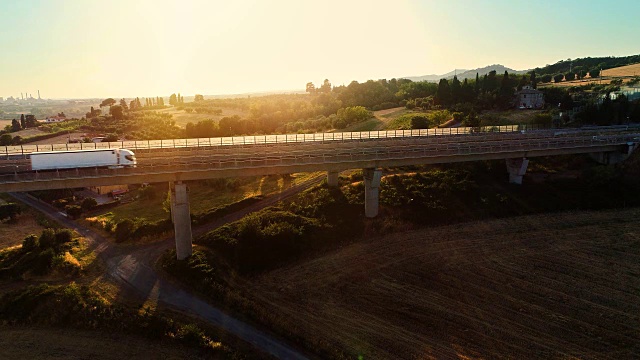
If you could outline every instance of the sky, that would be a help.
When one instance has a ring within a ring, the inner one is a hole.
[[[640,53],[640,20],[640,0],[620,0],[613,2],[586,0],[329,0],[171,0],[0,0],[2,27],[0,34],[0,97],[19,96],[22,91],[36,96],[39,89],[43,98],[86,98],[167,96],[172,93],[216,95],[279,90],[304,90],[308,81],[318,85],[327,78],[335,85],[347,85],[352,81],[446,73],[455,69],[473,69],[493,64],[501,64],[517,70],[530,69],[570,58],[633,55]]]

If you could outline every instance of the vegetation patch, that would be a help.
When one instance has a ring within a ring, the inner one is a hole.
[[[47,285],[31,286],[4,294],[0,299],[0,319],[11,324],[45,325],[60,327],[69,327],[81,329],[98,329],[112,332],[146,336],[151,339],[167,341],[193,346],[203,349],[210,356],[215,355],[229,357],[238,356],[231,349],[209,336],[200,328],[193,324],[182,324],[165,317],[151,313],[147,308],[139,311],[119,305],[110,303],[88,287],[72,283],[68,285],[55,286]]]

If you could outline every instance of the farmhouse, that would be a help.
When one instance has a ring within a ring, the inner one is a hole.
[[[61,122],[66,120],[66,116],[60,114],[55,116],[50,116],[46,118],[43,122],[48,123],[54,123]]]
[[[544,107],[544,98],[542,92],[532,88],[531,86],[524,86],[521,90],[516,93],[517,101],[517,108],[522,109],[540,109]]]

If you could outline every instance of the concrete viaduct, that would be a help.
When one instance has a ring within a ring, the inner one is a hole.
[[[192,238],[188,192],[184,181],[204,179],[321,171],[327,172],[328,186],[337,186],[339,172],[350,169],[363,168],[365,187],[365,215],[374,218],[378,212],[378,190],[382,174],[381,168],[415,165],[505,159],[510,182],[520,184],[527,168],[528,158],[568,154],[590,154],[597,161],[607,164],[623,161],[631,154],[640,139],[640,129],[623,126],[581,129],[539,130],[534,131],[499,128],[500,132],[481,132],[469,128],[428,130],[376,132],[302,135],[302,139],[292,135],[204,139],[177,140],[155,146],[150,142],[125,142],[100,145],[106,147],[124,147],[134,151],[139,161],[136,168],[109,169],[105,168],[63,169],[57,171],[31,172],[28,157],[30,151],[63,150],[73,144],[48,145],[43,148],[7,147],[0,159],[0,192],[12,192],[122,184],[169,182],[171,190],[171,205],[178,259],[183,259],[192,254]]]

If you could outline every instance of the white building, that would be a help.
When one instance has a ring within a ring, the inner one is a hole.
[[[517,92],[517,108],[522,109],[542,109],[544,106],[544,97],[542,92],[532,88],[531,86],[524,86],[521,90]]]

